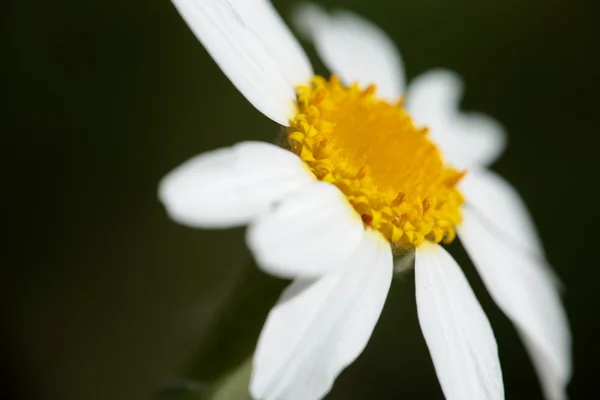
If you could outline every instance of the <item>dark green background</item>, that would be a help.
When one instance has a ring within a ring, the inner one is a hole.
[[[250,256],[243,243],[243,230],[199,232],[169,221],[156,197],[157,182],[168,171],[195,154],[245,139],[272,140],[278,133],[276,125],[254,110],[224,77],[168,1],[5,0],[1,5],[1,91],[3,100],[1,120],[2,180],[0,196],[3,234],[1,293],[3,391],[12,398],[115,400],[148,399],[175,378],[185,376],[201,378],[221,368],[223,361],[214,356],[244,342],[244,326],[259,326],[268,306],[236,306],[240,316],[213,342],[206,328],[213,325],[218,307],[235,292],[252,299],[273,296],[260,288],[240,288],[240,274],[247,273]],[[468,84],[463,107],[491,114],[508,128],[510,147],[495,167],[521,191],[538,225],[550,260],[567,287],[565,302],[573,328],[575,373],[570,389],[571,399],[598,399],[598,315],[599,271],[597,235],[600,218],[598,191],[599,100],[597,51],[600,23],[592,0],[369,0],[331,0],[323,4],[354,10],[375,21],[396,41],[404,57],[409,78],[438,65],[458,70]],[[412,275],[394,281],[384,313],[364,354],[339,378],[330,399],[438,399],[443,398],[417,323]],[[508,320],[496,309],[459,245],[453,246],[494,327],[498,341],[508,399],[541,399],[537,381],[523,348]],[[293,1],[275,1],[276,8],[288,19]],[[254,276],[271,290],[280,283]],[[202,354],[202,343],[218,343]]]

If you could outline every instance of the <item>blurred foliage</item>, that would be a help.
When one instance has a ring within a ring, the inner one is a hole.
[[[180,389],[180,396],[202,390],[216,396],[226,379],[242,379],[236,366],[249,356],[265,315],[284,284],[251,268],[242,230],[202,231],[179,226],[168,219],[156,197],[157,183],[168,171],[195,154],[246,139],[273,141],[279,129],[250,106],[229,83],[190,32],[169,1],[89,2],[58,0],[52,2],[7,0],[2,3],[0,16],[3,108],[0,123],[3,181],[0,198],[5,238],[1,273],[3,381],[7,397],[58,400],[116,400],[151,399],[164,388]],[[510,142],[506,153],[494,168],[518,187],[537,222],[550,259],[566,286],[566,303],[575,336],[575,375],[569,392],[574,399],[600,398],[596,382],[598,322],[596,313],[598,268],[589,242],[595,238],[600,212],[594,201],[598,173],[597,94],[600,65],[597,57],[598,3],[591,0],[506,0],[498,3],[469,0],[332,0],[319,3],[353,10],[376,22],[393,38],[402,52],[409,78],[440,65],[458,71],[467,82],[463,108],[488,113],[506,125]],[[417,321],[412,273],[394,280],[384,313],[362,357],[341,375],[328,399],[442,398]],[[533,369],[512,326],[496,308],[459,245],[451,246],[494,326],[504,372],[507,399],[541,399]],[[293,0],[273,2],[288,19]],[[310,46],[306,46],[320,74],[326,72]]]

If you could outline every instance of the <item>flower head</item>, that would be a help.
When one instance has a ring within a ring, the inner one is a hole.
[[[497,304],[516,325],[537,370],[547,399],[566,399],[565,389],[571,375],[570,333],[556,285],[533,225],[519,196],[507,182],[486,168],[502,151],[506,139],[500,125],[487,116],[459,112],[460,78],[447,71],[431,71],[420,76],[405,90],[401,59],[390,40],[375,25],[347,11],[329,15],[315,6],[305,6],[297,15],[298,23],[334,75],[327,79],[314,75],[305,53],[267,0],[174,0],[177,9],[229,79],[258,110],[286,128],[286,148],[259,142],[246,142],[200,155],[171,172],[161,182],[160,197],[172,218],[182,223],[203,228],[223,228],[248,224],[247,243],[262,270],[294,280],[269,314],[255,352],[250,391],[255,399],[320,399],[330,390],[338,374],[358,357],[366,345],[384,305],[393,275],[393,253],[399,249],[415,249],[415,280],[419,321],[443,391],[447,399],[500,399],[504,397],[501,368],[492,328],[458,264],[441,245],[459,237]]]
[[[439,150],[427,135],[427,129],[416,127],[410,116],[402,106],[401,101],[390,102],[377,96],[376,86],[372,84],[363,89],[357,84],[345,88],[334,74],[329,81],[317,76],[310,85],[298,87],[298,113],[292,120],[288,135],[291,149],[307,164],[318,179],[333,184],[339,188],[362,219],[365,225],[382,233],[394,247],[419,246],[425,239],[438,243],[443,240],[448,243],[455,238],[455,227],[460,221],[460,208],[464,201],[457,187],[464,173],[445,165]]]

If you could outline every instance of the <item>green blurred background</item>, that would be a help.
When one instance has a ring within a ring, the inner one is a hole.
[[[186,377],[192,387],[199,387],[244,358],[254,342],[257,330],[282,284],[255,271],[243,241],[243,230],[203,231],[181,227],[168,219],[157,199],[157,183],[164,174],[194,154],[247,139],[273,141],[279,129],[249,105],[220,72],[168,0],[141,1],[6,0],[1,4],[2,114],[0,121],[2,164],[1,208],[4,233],[1,276],[2,398],[65,400],[114,400],[149,399]],[[537,223],[549,257],[566,286],[565,302],[573,328],[575,373],[569,392],[572,399],[600,399],[598,380],[598,263],[594,250],[600,214],[597,198],[598,176],[598,41],[600,25],[594,0],[507,0],[503,1],[451,0],[330,0],[321,4],[354,10],[379,24],[396,42],[403,54],[409,78],[439,65],[458,71],[468,83],[463,108],[490,113],[506,126],[510,141],[507,153],[494,167],[520,190]],[[394,281],[382,318],[365,352],[338,380],[330,399],[442,399],[441,391],[417,323],[412,273]],[[542,399],[536,377],[513,327],[492,302],[459,244],[454,249],[496,331],[508,399]],[[288,21],[294,1],[273,2]],[[317,71],[326,72],[317,61]]]

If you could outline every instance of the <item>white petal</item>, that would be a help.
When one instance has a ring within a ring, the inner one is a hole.
[[[568,370],[564,373],[562,380],[560,377],[561,372],[557,373],[554,366],[548,362],[546,351],[538,346],[533,340],[529,339],[528,335],[520,331],[520,335],[531,358],[534,366],[537,372],[544,395],[547,400],[568,400],[568,394],[566,389],[571,376],[571,350],[568,350],[568,363]],[[570,347],[570,331],[569,333],[569,349]]]
[[[416,295],[419,321],[433,361],[437,375],[447,400],[491,400],[504,398],[502,375],[498,357],[496,341],[489,322],[458,264],[440,245],[425,243],[416,249],[415,273],[416,287]]]
[[[316,182],[301,191],[283,200],[276,210],[260,219],[249,228],[247,234],[247,243],[260,267],[267,272],[284,277],[313,277],[320,276],[338,267],[351,256],[363,237],[364,229],[362,221],[341,192],[333,185],[322,182]]]
[[[241,0],[234,3],[239,10],[226,0],[172,0],[174,4],[193,32],[202,43],[218,65],[240,92],[260,111],[268,117],[285,126],[295,111],[295,82],[290,81],[287,77],[299,78],[304,74],[307,62],[295,41],[289,40],[291,36],[280,20],[273,17],[274,11],[257,0],[252,2],[259,7],[255,10],[245,6]],[[287,42],[288,46],[287,51],[281,52]],[[264,41],[267,36],[273,37]],[[292,68],[293,63],[298,64]]]
[[[436,119],[456,113],[464,90],[463,83],[459,75],[452,71],[448,70],[435,69],[422,74],[416,77],[411,83],[408,89],[406,105],[412,116],[416,121],[422,124],[433,124]]]
[[[497,159],[504,149],[506,144],[506,138],[504,130],[500,124],[488,116],[477,113],[464,113],[459,110],[463,89],[463,85],[459,76],[451,71],[443,70],[433,70],[419,76],[411,84],[408,90],[406,105],[407,109],[419,125],[430,127],[430,136],[441,149],[446,160],[457,168],[466,169],[475,166],[484,166],[489,165]]]
[[[329,15],[314,5],[310,4],[297,8],[294,17],[294,22],[305,33],[310,33],[309,37],[314,41],[317,52],[329,69],[340,77],[344,83],[349,84],[359,82],[363,87],[373,83],[377,84],[380,95],[391,100],[397,100],[404,89],[404,71],[400,55],[391,39],[378,27],[371,22],[351,12],[338,10]]]
[[[319,29],[319,24],[326,23],[329,16],[323,9],[322,7],[314,3],[308,2],[303,2],[295,5],[292,14],[292,25],[298,33],[301,38],[312,42],[314,33]]]
[[[309,185],[315,178],[296,155],[276,146],[259,142],[244,142],[228,148],[223,148],[202,154],[189,160],[164,177],[159,186],[159,196],[171,218],[185,225],[208,228],[224,228],[242,225],[251,221],[271,208],[274,202]]]
[[[483,169],[471,169],[460,183],[460,188],[465,197],[466,206],[474,209],[480,216],[481,221],[489,226],[487,227],[496,233],[497,237],[507,241],[513,246],[536,257],[544,257],[543,247],[529,213],[522,199],[513,187],[503,178],[492,171]]]
[[[342,370],[356,359],[366,346],[381,312],[389,289],[392,277],[392,256],[389,244],[379,233],[368,230],[356,252],[347,265],[317,280],[297,280],[288,287],[268,317],[260,337],[254,358],[254,366],[250,389],[254,398],[264,400],[314,400],[322,398],[331,388],[335,379]]]
[[[498,305],[516,326],[534,363],[547,399],[552,400],[562,400],[567,398],[566,387],[571,375],[571,338],[568,323],[553,276],[542,257],[535,257],[521,251],[502,238],[476,213],[469,208],[464,208],[462,225],[457,228],[461,241],[473,261],[492,297]]]
[[[314,74],[312,67],[308,58],[298,41],[293,35],[288,27],[274,8],[270,0],[229,0],[230,4],[242,18],[244,22],[248,27],[264,44],[281,67],[289,82],[295,86],[309,83]]]

